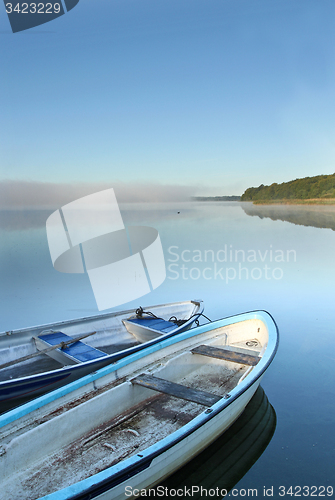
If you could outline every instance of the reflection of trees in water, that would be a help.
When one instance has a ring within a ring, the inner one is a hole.
[[[242,414],[230,428],[211,445],[195,458],[163,482],[161,486],[169,489],[190,488],[197,486],[208,489],[231,490],[242,478],[263,453],[270,442],[276,427],[276,415],[263,390],[260,386]],[[200,493],[192,495],[192,499],[201,499]],[[222,498],[217,496],[211,498]]]
[[[307,206],[295,205],[254,205],[251,203],[242,203],[241,205],[245,213],[250,216],[257,216],[261,218],[269,218],[275,221],[278,220],[286,221],[297,225],[310,226],[320,228],[327,228],[335,230],[335,205],[311,205]]]

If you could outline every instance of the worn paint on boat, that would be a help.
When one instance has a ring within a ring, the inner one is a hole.
[[[278,344],[278,332],[274,320],[267,312],[256,311],[224,319],[184,332],[146,348],[146,356],[135,353],[73,383],[43,396],[0,417],[0,466],[2,473],[2,485],[0,497],[7,500],[13,498],[60,500],[117,499],[125,498],[125,492],[152,487],[202,451],[237,419],[255,392],[265,371],[274,357]],[[193,401],[204,396],[217,398],[210,406]],[[140,385],[143,379],[152,387]],[[257,363],[249,364],[254,358],[258,359]],[[232,354],[237,356],[231,361]]]

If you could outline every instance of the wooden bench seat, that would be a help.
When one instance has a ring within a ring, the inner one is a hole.
[[[233,362],[247,365],[254,366],[259,362],[261,358],[257,356],[252,355],[244,354],[227,349],[219,347],[205,345],[201,345],[191,350],[192,353],[216,358]]]
[[[132,384],[136,384],[156,391],[171,395],[175,397],[197,403],[206,406],[210,406],[219,401],[222,397],[218,396],[214,394],[199,390],[190,388],[183,385],[179,384],[147,374],[142,374],[131,380]]]

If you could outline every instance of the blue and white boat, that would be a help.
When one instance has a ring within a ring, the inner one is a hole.
[[[264,374],[274,357],[278,346],[278,330],[272,317],[264,311],[255,311],[216,321],[159,341],[144,350],[129,356],[0,416],[0,458],[1,482],[0,499],[49,500],[119,500],[136,496],[160,482],[203,450],[230,426],[243,411],[257,389]]]
[[[135,352],[140,351],[145,347],[159,341],[161,337],[169,337],[188,329],[196,322],[203,312],[203,301],[185,301],[181,302],[159,305],[131,310],[109,313],[78,319],[37,326],[14,331],[0,333],[0,402],[12,402],[16,404],[25,398],[35,397],[43,392],[50,391]]]

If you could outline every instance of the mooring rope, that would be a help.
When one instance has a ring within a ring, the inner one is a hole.
[[[183,324],[187,322],[194,317],[198,317],[202,316],[210,322],[213,322],[209,318],[202,313],[196,313],[192,315],[187,319],[179,319],[175,316],[171,316],[168,321],[175,323],[177,326],[181,326]],[[149,316],[150,318],[164,320],[164,319],[157,316],[153,313],[150,311],[144,311],[144,310],[141,306],[135,311],[138,318],[143,317],[144,314]],[[195,322],[198,327],[199,325],[199,319],[196,319]]]

